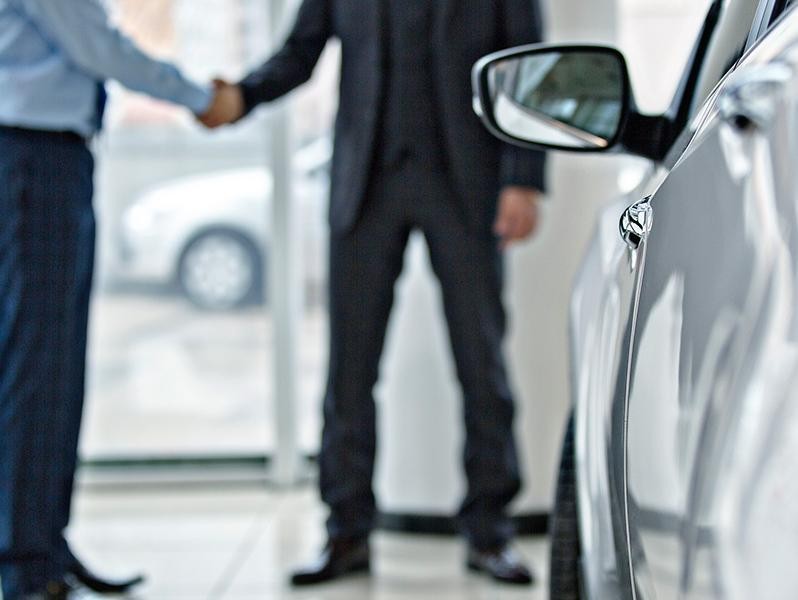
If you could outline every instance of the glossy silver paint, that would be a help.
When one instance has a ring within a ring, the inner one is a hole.
[[[645,253],[631,354],[626,421],[627,499],[631,564],[637,598],[798,598],[794,561],[785,561],[783,551],[798,549],[798,513],[788,495],[777,496],[794,477],[798,454],[785,461],[783,444],[795,444],[791,434],[796,425],[782,420],[795,378],[796,267],[798,263],[795,170],[798,128],[798,20],[791,14],[744,58],[713,99],[708,118],[681,159],[652,199],[655,226],[641,248]],[[773,517],[789,527],[776,529],[767,522]],[[760,490],[762,478],[769,477],[771,489]],[[761,538],[763,529],[772,535],[771,545]],[[782,442],[771,439],[779,431]]]
[[[655,169],[635,197],[618,200],[604,211],[575,286],[571,313],[572,379],[575,401],[578,494],[584,590],[590,598],[720,598],[745,599],[798,597],[798,570],[792,566],[798,553],[798,510],[792,509],[798,448],[798,368],[795,273],[798,257],[794,164],[798,163],[798,92],[793,47],[798,26],[791,13],[727,75],[729,44],[749,18],[766,18],[765,11],[753,14],[756,3],[726,2],[700,77],[687,146],[673,170]],[[650,204],[650,235],[623,209],[656,190]]]
[[[622,197],[603,211],[579,274],[570,309],[572,390],[574,395],[575,440],[577,488],[584,587],[596,598],[618,598],[621,592],[618,557],[623,555],[625,536],[616,538],[615,523],[624,521],[623,500],[616,491],[623,488],[623,471],[622,432],[613,426],[621,420],[613,413],[613,406],[623,406],[623,397],[619,404],[612,401],[618,379],[625,370],[624,346],[628,344],[627,324],[631,319],[635,281],[632,259],[618,233],[618,218],[632,197]]]
[[[711,6],[703,39],[673,106],[688,123],[662,164],[654,165],[632,198],[621,199],[604,211],[578,277],[571,303],[572,388],[574,394],[576,477],[583,592],[590,598],[778,600],[798,598],[798,507],[798,311],[798,80],[798,12],[789,0],[718,0]]]
[[[618,230],[618,220],[626,208],[655,191],[668,173],[666,168],[652,165],[642,184],[628,196],[617,200],[604,210],[576,281],[571,308],[571,354],[576,433],[578,506],[580,518],[583,589],[589,598],[632,597],[635,592],[631,570],[631,533],[627,526],[627,433],[626,424],[629,351],[634,320],[633,306],[641,273],[641,250],[627,247]],[[747,36],[756,3],[724,3],[698,74],[687,135],[692,137],[707,117],[708,107],[701,104],[706,97],[714,97],[713,88],[724,75],[735,50],[735,41]]]

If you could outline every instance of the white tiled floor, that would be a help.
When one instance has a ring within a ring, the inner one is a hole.
[[[501,586],[466,572],[462,564],[465,546],[456,538],[377,533],[374,538],[375,574],[370,578],[362,577],[304,590],[292,590],[286,583],[286,574],[293,565],[313,557],[323,540],[324,511],[312,488],[287,493],[254,488],[212,489],[203,487],[176,489],[82,490],[78,496],[71,537],[77,550],[90,565],[119,576],[141,569],[149,578],[134,598],[144,600],[442,600],[544,600],[547,543],[544,538],[522,538],[517,545],[534,565],[540,580],[534,587]]]

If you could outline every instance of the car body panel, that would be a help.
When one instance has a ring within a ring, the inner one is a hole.
[[[688,402],[678,377],[711,376],[710,363],[702,364],[703,371],[681,370],[698,357],[682,350],[684,322],[695,330],[689,344],[701,344],[717,357],[723,322],[706,325],[708,331],[696,331],[692,322],[716,313],[684,312],[687,276],[666,277],[653,297],[654,283],[646,283],[649,242],[644,242],[633,261],[618,232],[618,221],[625,206],[658,189],[654,206],[655,232],[666,227],[676,230],[653,234],[655,268],[651,278],[661,277],[662,255],[675,244],[687,262],[697,250],[690,242],[707,244],[700,283],[718,274],[712,263],[741,266],[748,256],[721,253],[701,231],[735,223],[728,211],[740,210],[744,195],[738,187],[725,188],[720,195],[737,194],[736,207],[704,205],[696,222],[685,227],[674,211],[690,209],[685,199],[691,196],[693,204],[718,192],[715,174],[729,182],[729,163],[729,130],[719,140],[717,102],[747,43],[749,48],[772,20],[773,2],[729,1],[716,6],[717,25],[701,58],[693,93],[686,89],[688,125],[661,166],[651,170],[640,189],[608,206],[601,216],[575,284],[571,308],[571,379],[575,410],[578,500],[583,589],[588,598],[756,597],[738,594],[744,584],[723,586],[730,573],[719,574],[717,565],[733,563],[731,547],[707,554],[707,538],[733,535],[725,529],[712,533],[700,516],[711,509],[699,482],[710,483],[711,456],[706,463],[695,458],[718,444],[718,434],[701,419],[708,411],[708,400],[693,388]],[[784,35],[773,29],[768,38],[739,63],[741,69],[765,57],[763,46],[785,46]],[[727,283],[741,295],[748,285],[732,270],[727,274]],[[657,216],[669,203],[672,222]],[[791,447],[790,431],[785,431],[781,448]],[[693,283],[689,298],[705,299]],[[646,396],[653,388],[657,401],[646,405]],[[737,515],[747,505],[737,496]],[[692,189],[687,181],[693,177],[702,190]],[[640,329],[636,328],[639,307],[643,308]]]
[[[618,132],[624,148],[659,161],[663,143],[670,148],[625,210],[619,200],[602,215],[575,285],[571,306],[572,379],[579,539],[555,534],[556,558],[580,555],[582,592],[589,598],[631,598],[635,600],[798,598],[798,575],[792,564],[798,552],[798,510],[794,509],[795,459],[798,454],[798,409],[795,405],[798,359],[796,306],[798,251],[798,206],[794,164],[798,158],[798,15],[793,0],[714,0],[669,113],[651,119],[627,110],[630,131]],[[548,46],[505,51],[502,61],[555,52],[585,52],[585,46]],[[570,558],[553,563],[552,581],[571,592],[575,574],[563,571],[575,563]],[[567,524],[574,508],[566,486],[554,516]],[[486,126],[502,130],[491,116],[489,95],[480,94]],[[547,146],[548,139],[522,135],[520,144]],[[475,71],[475,84],[485,80],[490,56]],[[568,472],[560,480],[568,487]]]
[[[636,561],[631,555],[626,500],[627,371],[635,313],[636,278],[641,277],[646,248],[645,244],[633,256],[618,234],[618,221],[624,208],[656,190],[669,173],[666,165],[678,159],[666,159],[662,165],[651,168],[638,189],[609,205],[602,213],[575,284],[571,308],[571,330],[572,392],[575,409],[578,502],[584,590],[589,598],[631,597],[635,592],[629,566]],[[756,2],[735,4],[724,1],[717,9],[715,29],[711,33],[703,56],[693,56],[699,64],[693,90],[683,90],[690,120],[684,132],[674,145],[673,157],[686,156],[691,149],[690,142],[710,115],[711,101],[703,102],[716,96],[713,90],[742,51],[756,7]]]
[[[646,242],[646,266],[640,289],[629,375],[627,454],[628,527],[635,591],[638,598],[795,598],[796,587],[777,590],[760,575],[756,578],[775,595],[765,595],[758,585],[748,586],[748,597],[731,581],[723,559],[750,550],[739,545],[732,532],[747,524],[741,509],[752,488],[750,484],[729,485],[743,473],[731,456],[746,461],[749,449],[740,446],[740,432],[752,424],[744,417],[750,410],[763,411],[771,401],[784,406],[784,392],[770,399],[761,393],[775,382],[783,392],[794,373],[794,342],[791,331],[795,315],[795,264],[796,200],[790,165],[794,163],[795,103],[798,98],[794,45],[798,40],[798,20],[793,13],[764,39],[722,84],[705,121],[687,151],[652,199],[654,226]],[[717,105],[742,78],[775,66],[788,72],[790,78],[768,90],[757,88],[757,103],[773,104],[773,123],[742,127],[721,118]],[[766,568],[777,581],[790,580],[788,569]],[[729,519],[722,506],[737,506],[737,518]],[[773,369],[786,360],[785,370]],[[778,423],[763,423],[766,431]]]
[[[646,195],[647,188],[656,178],[655,167],[649,163],[639,185],[629,193],[619,197],[602,210],[587,252],[576,278],[577,284],[572,295],[570,309],[571,369],[575,411],[575,442],[579,517],[585,586],[592,591],[594,597],[616,597],[620,594],[617,561],[626,542],[619,539],[620,547],[616,547],[613,524],[623,519],[622,496],[614,490],[622,490],[624,465],[613,457],[622,457],[622,452],[612,446],[614,413],[624,409],[625,395],[615,396],[616,383],[626,367],[624,345],[628,345],[637,264],[618,234],[618,218],[626,206]]]

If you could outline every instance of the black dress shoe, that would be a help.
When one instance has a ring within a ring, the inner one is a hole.
[[[512,584],[527,585],[534,581],[534,576],[519,554],[508,546],[506,546],[493,550],[478,550],[474,548],[469,548],[467,563],[469,570],[486,574],[499,582]]]
[[[330,539],[321,555],[315,562],[294,572],[291,578],[291,583],[295,586],[311,585],[326,582],[347,575],[362,573],[368,573],[370,569],[370,551],[368,539],[347,540],[341,539]]]
[[[92,572],[82,563],[79,560],[75,559],[70,567],[68,574],[75,578],[76,581],[90,590],[100,594],[124,594],[130,591],[134,587],[139,585],[144,582],[144,577],[140,575],[126,579],[118,580],[110,580],[102,577]]]

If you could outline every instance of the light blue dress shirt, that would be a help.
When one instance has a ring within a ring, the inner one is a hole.
[[[107,13],[98,0],[0,0],[0,125],[59,131],[71,131],[88,138],[99,129],[98,109],[100,84],[108,79],[114,79],[130,89],[184,106],[199,115],[210,106],[212,94],[209,88],[199,86],[186,79],[175,66],[148,57],[109,23]]]

